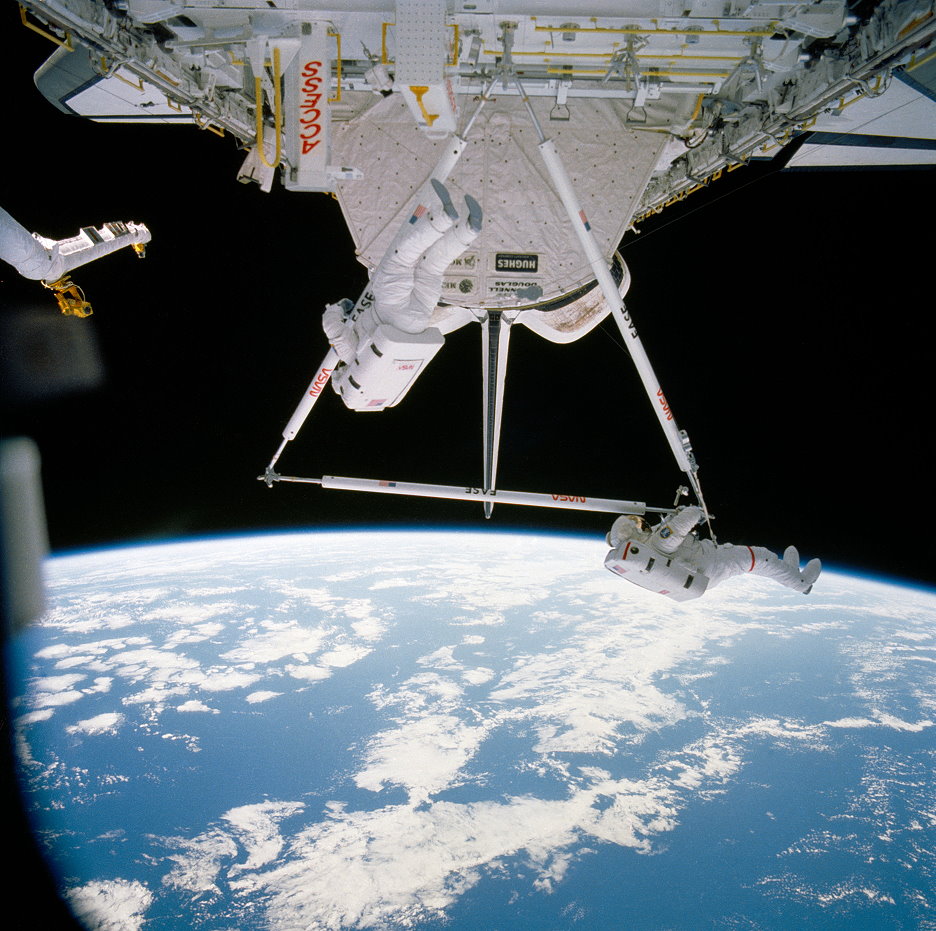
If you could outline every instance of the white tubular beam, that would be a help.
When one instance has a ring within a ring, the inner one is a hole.
[[[0,258],[12,265],[22,276],[36,280],[47,278],[54,270],[55,259],[51,253],[27,230],[6,211],[0,208]]]
[[[608,268],[595,242],[586,217],[554,145],[551,140],[545,140],[538,147],[583,250],[619,328],[679,467],[688,475],[694,487],[697,483],[695,473],[697,467],[688,454],[673,415],[634,326]]]
[[[652,508],[641,502],[569,495],[497,490],[487,490],[479,488],[401,482],[334,476],[324,476],[320,479],[275,475],[266,476],[267,480],[319,484],[325,488],[457,500],[492,502],[585,511],[596,511],[620,514],[670,513],[671,509]]]
[[[0,208],[0,257],[15,267],[18,272],[25,277],[36,280],[55,281],[76,268],[130,245],[143,245],[151,240],[151,234],[146,225],[127,221],[107,223],[98,228],[87,227],[72,238],[56,241],[31,234],[6,211]]]
[[[459,136],[453,136],[445,141],[442,155],[430,175],[430,179],[435,179],[443,183],[447,182],[448,177],[460,158],[467,144],[465,139]]]
[[[282,434],[283,440],[267,467],[265,478],[268,484],[282,479],[272,471],[275,465],[289,441],[295,438],[329,380],[340,359],[334,349],[331,348],[318,369]],[[444,183],[466,147],[466,139],[456,136],[446,141],[442,155],[420,191],[420,200],[426,200],[431,190],[431,182],[433,178]],[[364,311],[373,306],[375,298],[369,282],[349,315],[352,321],[357,319]],[[397,236],[406,233],[405,228]],[[394,248],[394,241],[389,248]]]
[[[151,234],[146,225],[132,222],[116,222],[104,224],[101,228],[86,227],[77,236],[55,243],[64,267],[62,274],[109,254],[131,245],[144,245],[152,240]]]
[[[488,313],[482,324],[482,370],[483,416],[482,430],[483,438],[483,480],[485,488],[492,490],[496,488],[496,480],[501,429],[511,319],[500,313]],[[493,501],[485,500],[484,507],[485,518],[491,518]]]
[[[285,440],[292,440],[296,436],[328,382],[332,373],[338,362],[338,356],[334,349],[330,348],[305,392],[303,397],[286,426],[282,434]]]
[[[283,440],[267,467],[267,471],[270,472],[283,451],[287,443],[295,438],[328,382],[332,373],[338,362],[338,355],[331,347],[317,370],[298,405],[283,431]]]

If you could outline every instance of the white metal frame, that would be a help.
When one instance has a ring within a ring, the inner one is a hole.
[[[486,517],[490,517],[494,502],[642,514],[649,510],[669,514],[672,509],[648,509],[644,503],[520,492],[496,491],[496,474],[509,330],[516,313],[503,320],[499,312],[495,321],[490,312],[482,318],[484,411],[483,416],[484,488],[463,490],[449,486],[329,477],[310,479],[276,474],[274,468],[287,443],[295,437],[328,381],[338,361],[334,349],[327,354],[282,434],[283,440],[261,479],[269,486],[280,481],[315,483],[330,488],[483,501]],[[420,193],[424,195],[432,178],[444,183],[465,148],[469,130],[498,82],[505,87],[515,85],[539,138],[542,158],[604,297],[608,303],[677,464],[685,474],[707,518],[710,522],[698,476],[698,469],[687,433],[679,428],[617,287],[594,239],[590,225],[554,144],[546,137],[512,64],[512,26],[503,24],[503,58],[480,98],[479,104],[461,134],[455,136]],[[368,286],[359,299],[352,316],[374,300]],[[602,506],[590,507],[578,502],[601,501]]]

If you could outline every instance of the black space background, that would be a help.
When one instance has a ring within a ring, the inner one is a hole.
[[[103,362],[104,382],[95,389],[25,404],[8,394],[0,402],[1,434],[33,436],[41,449],[49,534],[54,550],[257,530],[355,526],[458,527],[605,534],[608,517],[499,506],[487,525],[478,505],[357,495],[292,485],[268,489],[257,480],[326,345],[318,322],[325,302],[358,295],[366,280],[335,202],[326,196],[262,192],[234,181],[242,156],[234,142],[191,127],[97,125],[60,114],[35,91],[31,76],[53,47],[20,27],[12,3],[0,13],[0,33],[9,38],[0,62],[6,111],[0,160],[0,203],[28,229],[59,239],[110,219],[146,221],[154,236],[144,263],[123,252],[74,273],[96,309],[90,319],[58,318],[49,293],[0,266],[0,325],[31,309],[90,334]],[[740,169],[643,226],[621,244],[634,281],[626,300],[679,422],[692,436],[720,539],[782,547],[791,542],[833,566],[933,583],[932,503],[933,407],[933,170],[780,173],[771,165]],[[502,488],[641,499],[667,505],[681,479],[611,320],[569,347],[551,345],[519,326],[513,332],[499,477]],[[355,475],[459,485],[480,483],[480,339],[477,327],[457,331],[401,407],[372,417],[348,413],[329,390],[279,463],[283,473]],[[58,928],[65,922],[49,886],[35,895],[41,873],[5,767],[6,834],[16,865],[5,872],[4,919],[8,927]],[[58,365],[47,345],[27,342],[0,344],[3,369],[25,351],[49,371]]]

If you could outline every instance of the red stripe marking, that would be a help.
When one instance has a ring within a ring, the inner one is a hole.
[[[630,540],[626,545],[625,549],[622,554],[621,558],[622,560],[626,560],[628,551],[629,551],[631,544]]]
[[[755,555],[751,547],[747,546],[748,549],[751,554],[751,563],[750,567],[747,572],[753,571],[755,564]]]

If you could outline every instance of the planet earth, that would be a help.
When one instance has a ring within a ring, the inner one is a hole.
[[[936,591],[828,570],[807,597],[750,575],[730,580],[696,601],[679,604],[632,586],[603,569],[603,540],[559,535],[380,530],[249,536],[132,547],[55,557],[47,565],[49,608],[9,649],[20,776],[27,808],[62,894],[85,927],[110,931],[392,928],[445,929],[936,929]]]

